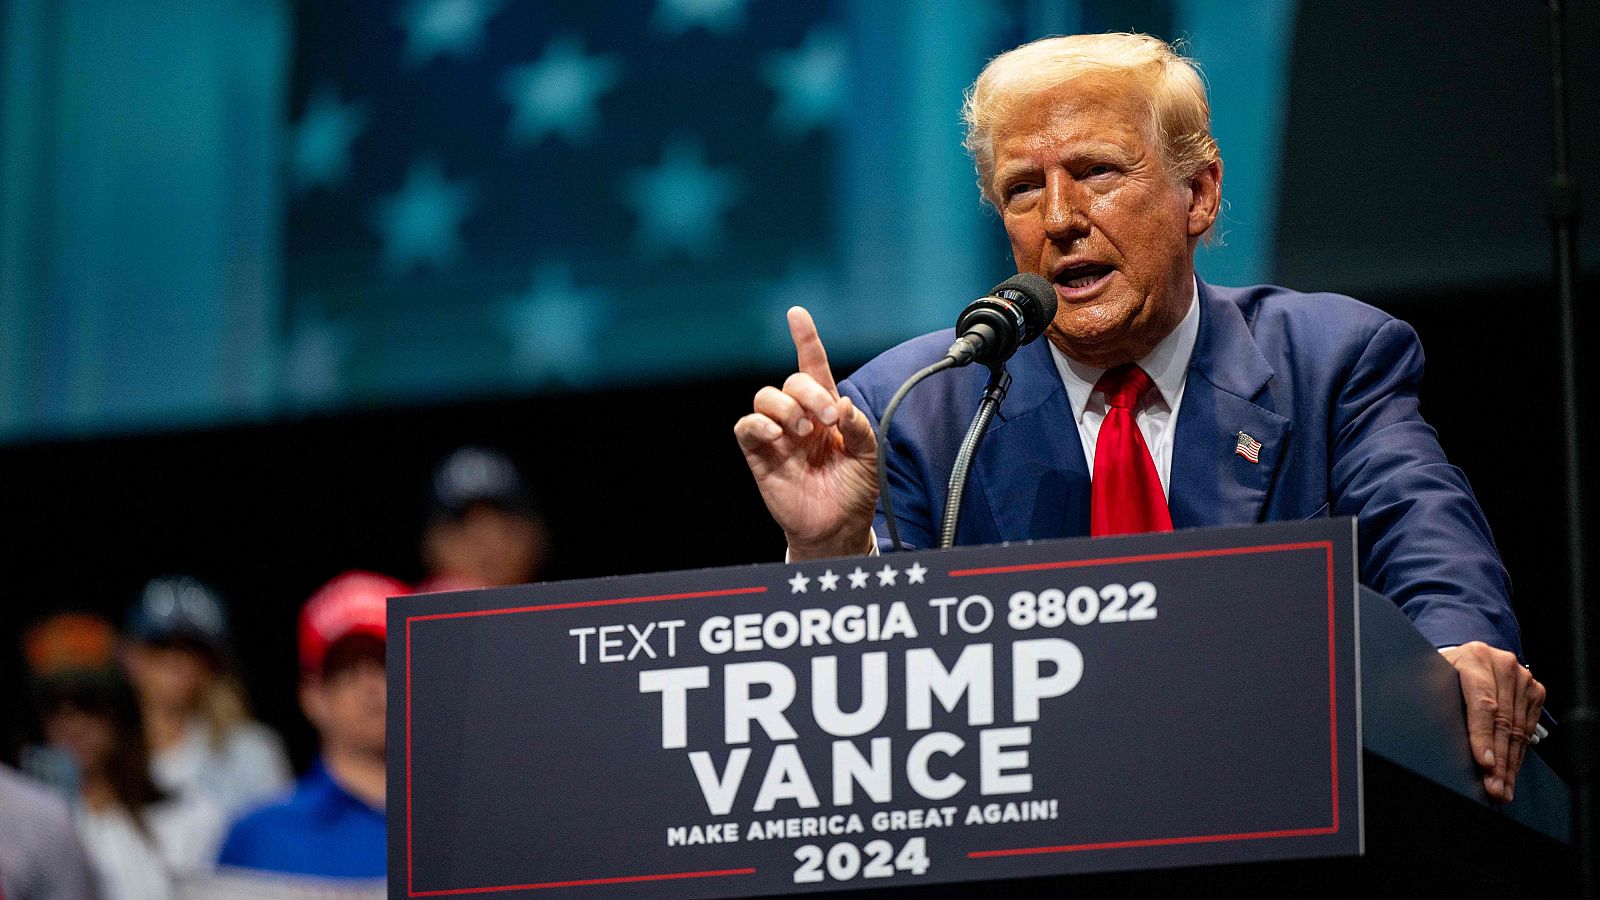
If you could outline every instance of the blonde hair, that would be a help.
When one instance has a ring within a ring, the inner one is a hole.
[[[992,59],[967,91],[962,113],[966,129],[965,145],[977,167],[979,188],[986,201],[998,205],[993,189],[995,130],[1007,123],[1021,105],[1036,94],[1077,80],[1090,86],[1142,95],[1150,111],[1147,125],[1162,148],[1166,169],[1175,179],[1186,180],[1221,157],[1210,131],[1209,105],[1197,63],[1179,54],[1172,45],[1146,34],[1108,33],[1044,38],[1016,48]]]

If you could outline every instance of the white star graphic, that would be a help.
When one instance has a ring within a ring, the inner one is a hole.
[[[511,362],[517,379],[536,382],[555,381],[570,385],[581,385],[591,379],[598,369],[597,347],[599,334],[610,319],[614,308],[606,292],[578,287],[569,267],[564,264],[547,264],[536,268],[530,279],[530,286],[523,294],[506,298],[502,303],[500,320],[505,333],[512,343]]]
[[[295,186],[304,189],[320,186],[332,187],[343,181],[348,171],[351,145],[364,127],[366,116],[365,106],[359,102],[341,103],[336,90],[324,87],[312,94],[300,119],[293,127],[291,138],[291,169]]]
[[[485,25],[501,8],[503,0],[412,0],[401,13],[399,25],[408,33],[402,56],[407,65],[414,68],[423,66],[444,53],[463,59],[475,52],[482,40]]]
[[[898,574],[898,570],[886,563],[883,568],[876,573],[879,580],[879,586],[895,586]]]
[[[343,361],[347,354],[348,336],[343,329],[316,317],[296,322],[287,339],[281,374],[286,403],[297,408],[315,408],[330,405],[338,399],[341,391]]]
[[[791,587],[791,593],[806,593],[808,585],[811,579],[798,572],[788,581]]]
[[[773,112],[773,125],[780,133],[792,137],[800,137],[831,122],[840,110],[846,93],[849,56],[845,36],[832,27],[822,26],[809,32],[801,46],[793,51],[781,51],[771,54],[762,67],[763,78],[777,94],[778,102]]]
[[[852,572],[848,573],[848,578],[852,589],[866,588],[870,574],[858,566]]]
[[[704,257],[714,252],[723,239],[720,216],[741,194],[739,178],[729,170],[707,167],[701,147],[692,139],[678,138],[664,146],[661,163],[657,168],[634,170],[625,181],[624,200],[634,207],[639,217],[637,241],[648,252],[659,257],[676,248],[692,256]]]
[[[907,577],[907,584],[925,584],[925,575],[928,569],[919,563],[915,563],[905,570]]]
[[[837,590],[836,589],[840,576],[827,569],[822,575],[818,576],[819,589],[824,592]]]
[[[677,36],[694,27],[701,27],[710,32],[725,36],[742,27],[745,21],[745,5],[748,0],[658,0],[652,23],[657,30],[668,36]]]
[[[424,162],[412,165],[402,187],[394,194],[380,203],[375,220],[384,237],[384,263],[391,271],[403,274],[420,265],[443,268],[455,260],[461,249],[458,233],[461,222],[472,206],[472,191],[465,181],[457,182],[446,180],[437,165]]]
[[[585,55],[580,36],[567,34],[555,37],[548,43],[539,59],[532,63],[512,68],[501,83],[504,94],[515,110],[510,128],[515,138],[524,144],[535,145],[552,133],[558,133],[573,145],[591,142],[598,125],[597,103],[601,95],[616,85],[621,67],[614,55]]]

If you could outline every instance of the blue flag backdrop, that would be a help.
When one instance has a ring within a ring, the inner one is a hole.
[[[958,120],[963,91],[989,57],[1039,35],[1133,29],[1184,40],[1208,72],[1227,169],[1223,241],[1203,252],[1202,272],[1229,284],[1268,278],[1294,3],[1220,0],[622,0],[371,0],[331,3],[176,0],[0,0],[5,14],[0,252],[0,439],[214,421],[514,392],[650,383],[736,371],[782,373],[793,363],[782,310],[797,303],[812,308],[835,360],[845,368],[906,337],[946,325],[966,302],[1013,271],[1000,225],[980,203]]]

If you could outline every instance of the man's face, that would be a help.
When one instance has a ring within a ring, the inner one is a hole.
[[[1036,273],[1055,283],[1059,305],[1048,336],[1069,357],[1102,369],[1143,358],[1180,322],[1189,304],[1194,244],[1215,219],[1220,192],[1221,163],[1210,165],[1185,182],[1170,177],[1143,99],[1130,92],[1112,92],[1070,83],[1033,96],[995,136],[994,190],[1019,272]]]
[[[386,739],[386,694],[385,669],[380,657],[364,656],[337,667],[304,683],[301,690],[302,703],[308,717],[317,728],[325,745],[335,745],[348,752],[375,755],[384,754]]]
[[[73,706],[64,706],[44,716],[43,725],[44,735],[48,743],[68,753],[84,772],[98,774],[104,770],[116,749],[117,741],[116,728],[106,715],[83,710]]]
[[[143,703],[168,709],[192,710],[200,701],[202,692],[213,677],[213,669],[208,660],[196,650],[181,646],[135,643],[127,647],[124,658],[129,676]]]
[[[445,520],[432,525],[424,536],[424,556],[432,574],[452,577],[470,585],[486,587],[520,584],[536,579],[543,564],[547,543],[543,526],[527,516],[503,510],[488,503],[476,503],[458,519]]]

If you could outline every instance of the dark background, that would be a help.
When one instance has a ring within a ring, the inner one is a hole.
[[[191,431],[0,446],[0,501],[11,537],[0,543],[0,727],[19,732],[26,717],[17,638],[27,623],[52,610],[89,609],[120,618],[147,577],[189,571],[218,586],[232,603],[238,658],[259,714],[289,737],[297,764],[308,760],[313,740],[295,706],[294,622],[299,606],[315,587],[342,569],[361,566],[415,579],[424,482],[434,463],[466,441],[500,446],[525,465],[555,534],[554,579],[766,561],[782,555],[781,535],[766,517],[730,433],[758,386],[782,382],[785,370],[746,371],[602,392],[541,392],[433,406],[408,405]],[[1557,330],[1542,192],[1549,165],[1547,60],[1542,3],[1367,3],[1303,2],[1296,30],[1275,255],[1275,279],[1294,288],[1348,291],[1413,323],[1430,355],[1422,405],[1450,457],[1472,479],[1511,573],[1529,661],[1550,690],[1550,707],[1559,721],[1570,698]],[[1572,66],[1578,176],[1587,181],[1586,245],[1593,249],[1600,168],[1597,164],[1596,15],[1580,8]],[[1594,398],[1598,316],[1582,301],[1582,383]],[[1600,254],[1590,249],[1580,298],[1598,297]],[[1559,772],[1568,769],[1559,732],[1543,751]],[[1591,415],[1582,447],[1592,447],[1597,428]],[[864,359],[835,359],[841,376]]]

